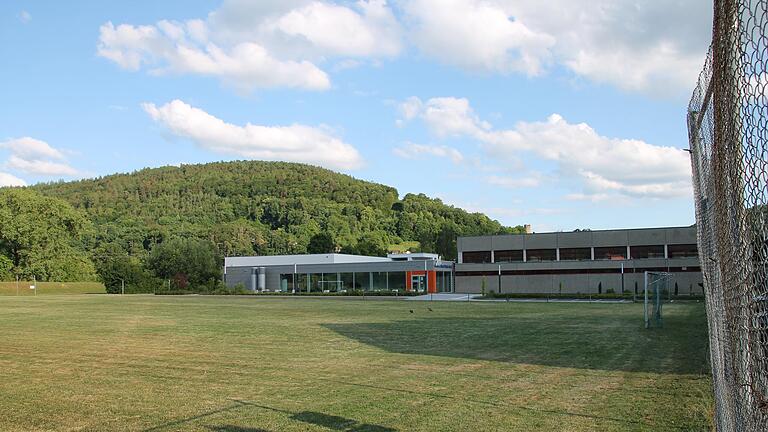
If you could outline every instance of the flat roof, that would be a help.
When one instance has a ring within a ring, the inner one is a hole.
[[[331,253],[329,254],[309,254],[287,255],[258,256],[230,257],[225,257],[225,267],[257,267],[262,266],[319,264],[363,263],[380,262],[391,262],[390,258]]]
[[[485,238],[490,237],[513,236],[532,236],[544,234],[567,234],[576,233],[615,232],[637,231],[650,230],[661,230],[684,229],[695,229],[696,225],[679,226],[657,227],[637,228],[611,229],[597,229],[595,230],[587,229],[576,231],[559,231],[545,232],[523,233],[500,234],[496,234],[473,236],[458,236],[457,239],[470,238]]]

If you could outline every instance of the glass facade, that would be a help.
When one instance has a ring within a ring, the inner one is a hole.
[[[463,263],[491,263],[491,251],[474,251],[472,252],[462,252],[462,258]]]
[[[633,259],[662,258],[665,258],[664,245],[646,245],[644,246],[630,246],[630,257]]]
[[[406,276],[407,276],[406,272],[388,272],[388,285],[390,290],[396,290],[402,292],[406,291]]]
[[[556,249],[527,249],[526,252],[526,262],[549,261],[555,261],[557,256]]]
[[[436,292],[441,293],[452,292],[452,282],[451,272],[436,272]]]
[[[296,281],[296,292],[336,292],[344,290],[381,291],[390,290],[406,291],[406,284],[407,272],[341,272],[337,273],[301,273],[295,275]],[[436,274],[436,288],[438,292],[450,292],[452,288],[452,281],[451,272],[438,272]],[[294,288],[293,282],[294,274],[281,274],[279,290],[285,292],[293,292]],[[426,290],[427,277],[423,275],[423,289]]]
[[[279,290],[282,292],[289,292],[294,289],[293,288],[293,274],[281,274],[280,277],[280,283]]]
[[[494,253],[494,262],[498,263],[513,262],[523,262],[523,250],[495,250]]]
[[[698,258],[698,249],[697,244],[681,244],[679,245],[668,245],[668,258]]]
[[[572,261],[591,260],[591,248],[587,247],[588,248],[561,248],[559,252],[559,257],[561,261]]]
[[[613,246],[609,247],[594,247],[594,255],[595,260],[625,260],[627,257],[627,250],[626,246]]]

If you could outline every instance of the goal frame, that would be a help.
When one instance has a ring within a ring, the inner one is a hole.
[[[644,271],[644,325],[646,329],[650,328],[652,317],[656,327],[663,327],[662,309],[663,301],[663,288],[671,278],[672,274],[668,272],[662,272]],[[650,275],[655,275],[659,276],[656,280],[651,281]],[[653,301],[653,311],[651,312],[649,305],[650,301]],[[653,299],[649,299],[649,292],[652,288]]]

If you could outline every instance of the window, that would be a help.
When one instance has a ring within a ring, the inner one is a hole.
[[[355,289],[353,284],[354,278],[354,273],[339,273],[339,281],[341,282],[338,286],[337,290],[344,290],[349,291]]]
[[[293,274],[281,274],[280,277],[280,283],[279,290],[283,292],[290,292],[293,288]]]
[[[630,246],[630,257],[633,259],[662,258],[665,258],[664,249],[664,245],[649,245],[645,246]]]
[[[367,272],[356,272],[354,275],[354,290],[363,290],[367,291],[371,289],[371,273]]]
[[[682,244],[678,245],[668,245],[668,258],[694,258],[698,257],[698,251],[697,244]]]
[[[491,251],[476,251],[474,252],[463,252],[462,255],[463,259],[463,263],[491,263]]]
[[[610,247],[594,247],[595,260],[623,260],[627,258],[626,253],[628,249],[624,246],[614,246]]]
[[[561,248],[559,254],[560,261],[592,260],[591,252],[591,248]]]
[[[387,273],[385,272],[374,272],[371,274],[372,278],[373,290],[380,291],[386,290],[388,288]]]
[[[523,262],[523,250],[498,250],[494,252],[494,261],[498,263],[513,262]]]
[[[530,262],[543,261],[556,261],[556,249],[531,249],[526,251],[526,261]]]
[[[402,292],[404,292],[406,288],[406,272],[390,272],[388,275],[388,286],[390,290],[396,290]]]

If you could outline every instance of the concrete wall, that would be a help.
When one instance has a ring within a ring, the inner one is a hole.
[[[499,289],[498,276],[485,276],[486,284],[486,291],[492,290],[497,293],[529,293],[598,294],[600,284],[602,284],[602,293],[607,293],[610,288],[617,293],[621,292],[621,274],[599,274],[525,275],[501,275],[501,290]],[[703,282],[701,272],[678,272],[672,273],[672,277],[668,284],[669,288],[674,295],[675,283],[678,283],[678,295],[702,295],[702,289],[698,284]],[[457,276],[455,293],[481,293],[482,282],[483,276]],[[638,294],[642,294],[644,283],[644,273],[624,273],[624,290],[633,294],[637,283]]]

